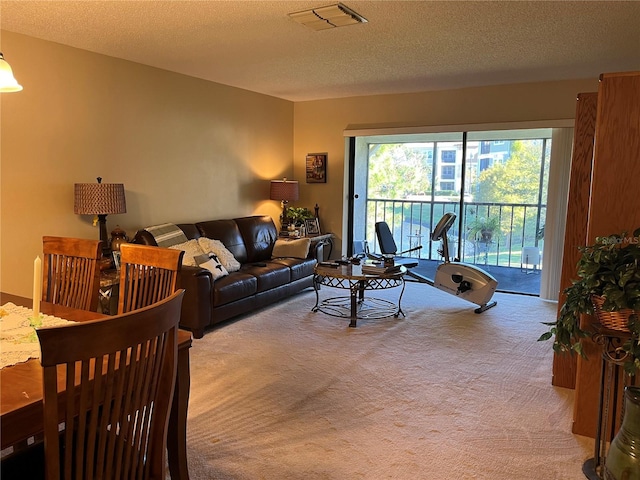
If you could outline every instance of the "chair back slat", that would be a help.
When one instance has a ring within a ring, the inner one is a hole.
[[[47,480],[138,479],[165,479],[166,443],[168,419],[177,370],[177,332],[184,289],[180,290],[162,301],[138,310],[109,318],[37,330],[42,353],[44,396],[45,463]],[[65,394],[58,394],[59,385],[66,385]],[[59,425],[65,425],[60,432]]]
[[[138,309],[157,302],[172,294],[176,290],[178,274],[182,261],[183,251],[172,249],[131,244],[122,244],[121,249],[121,266],[118,308],[119,314]]]
[[[100,286],[98,262],[101,257],[101,242],[97,240],[79,239],[62,237],[44,236],[43,241],[43,300],[52,303],[85,310],[96,310],[98,305],[98,291]]]

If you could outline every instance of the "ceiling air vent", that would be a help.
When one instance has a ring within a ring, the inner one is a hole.
[[[318,31],[337,27],[362,23],[367,23],[366,19],[339,2],[338,4],[316,8],[309,10],[298,12],[288,14],[293,20],[314,30]]]

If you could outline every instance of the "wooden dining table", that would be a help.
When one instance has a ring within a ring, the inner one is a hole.
[[[31,359],[27,361],[0,369],[0,411],[1,449],[27,443],[32,437],[41,438],[43,431],[43,370],[39,360]],[[190,381],[189,350],[192,344],[192,334],[184,330],[178,330],[178,348],[177,375],[168,428],[167,449],[170,474],[173,480],[188,480],[188,474],[186,448],[186,428]],[[109,317],[97,312],[75,309],[41,301],[41,313],[72,321],[84,321]],[[0,293],[0,305],[10,302],[21,306],[32,308],[32,300],[24,297]]]

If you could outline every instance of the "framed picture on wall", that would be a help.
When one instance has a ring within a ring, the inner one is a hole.
[[[313,235],[320,235],[319,219],[316,217],[317,218],[305,219],[305,225],[306,235],[310,236]]]
[[[326,183],[327,153],[315,153],[306,155],[306,183]]]

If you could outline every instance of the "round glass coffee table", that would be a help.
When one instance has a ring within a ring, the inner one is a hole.
[[[314,271],[313,283],[316,295],[316,303],[312,310],[314,312],[321,312],[332,316],[350,319],[349,327],[356,327],[357,319],[373,319],[384,318],[393,316],[397,318],[400,314],[405,315],[401,308],[401,300],[404,292],[406,268],[402,266],[399,271],[392,273],[363,274],[361,265],[352,265],[326,266],[321,264],[317,264]],[[364,291],[370,291],[387,289],[401,287],[397,304],[384,299],[366,296]],[[319,289],[324,286],[340,289],[349,290],[349,295],[332,297],[320,300]]]

